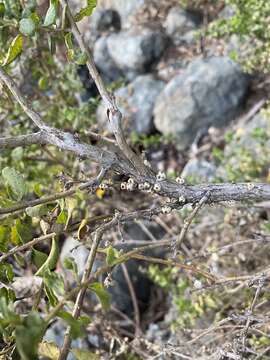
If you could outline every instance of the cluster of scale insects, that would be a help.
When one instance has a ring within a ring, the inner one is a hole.
[[[163,172],[159,171],[157,175],[156,176],[156,181],[154,185],[153,186],[148,182],[140,183],[136,183],[136,182],[133,178],[129,178],[127,182],[122,182],[120,186],[121,190],[132,191],[133,191],[137,188],[138,190],[153,193],[153,192],[158,194],[162,190],[161,183],[162,181],[166,180],[166,174]],[[168,202],[171,203],[175,203],[177,202],[181,204],[185,204],[186,200],[184,196],[182,195],[177,199],[172,199],[168,198]],[[172,207],[168,205],[164,205],[161,209],[162,213],[167,214],[168,214],[172,211]],[[174,180],[181,185],[185,185],[185,181],[182,177],[178,177]],[[99,189],[105,190],[108,188],[108,184],[104,183],[103,183],[99,185]]]

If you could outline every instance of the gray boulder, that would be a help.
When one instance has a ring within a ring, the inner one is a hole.
[[[164,23],[164,27],[166,31],[167,35],[171,37],[175,45],[179,45],[185,43],[191,44],[190,43],[194,42],[195,38],[195,30],[197,30],[201,22],[201,17],[197,14],[182,9],[178,6],[174,6],[176,7],[171,8]]]
[[[121,70],[117,67],[114,61],[109,54],[107,42],[108,36],[103,36],[105,37],[100,37],[96,42],[94,46],[93,54],[94,58],[94,61],[100,71],[107,82],[111,82],[116,80],[120,78],[123,74]]]
[[[166,135],[174,135],[179,141],[179,149],[185,149],[194,139],[198,131],[211,126],[222,127],[228,124],[238,113],[247,91],[249,81],[247,76],[242,72],[239,66],[230,59],[226,57],[213,57],[206,59],[198,59],[192,62],[183,73],[173,78],[166,86],[158,98],[154,110],[154,122],[157,129]]]
[[[132,30],[124,31],[110,35],[107,41],[109,54],[120,69],[126,72],[141,73],[148,71],[151,67],[161,56],[166,46],[166,36],[161,31],[148,29],[149,28],[133,28]]]
[[[123,26],[128,26],[130,21],[130,18],[135,15],[138,10],[145,4],[147,0],[101,0],[100,2],[99,0],[98,10],[99,8],[103,8],[107,9],[110,8],[116,10],[120,15]]]
[[[91,27],[94,31],[101,32],[116,31],[120,31],[121,29],[121,18],[119,14],[116,10],[110,9],[96,9],[91,17]]]
[[[188,179],[188,182],[197,183],[206,182],[210,182],[214,179],[216,171],[216,166],[209,162],[205,160],[195,159],[191,159],[185,166],[182,172],[181,176]]]
[[[124,117],[124,126],[127,130],[136,132],[139,134],[149,134],[154,130],[153,119],[153,110],[156,99],[163,89],[165,85],[164,81],[157,80],[151,75],[141,75],[127,86],[118,89],[115,93],[117,103]],[[104,127],[108,124],[105,106],[101,103],[97,111],[97,119],[100,125]]]

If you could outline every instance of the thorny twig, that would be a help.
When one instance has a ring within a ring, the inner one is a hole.
[[[193,220],[197,214],[198,212],[203,206],[206,203],[210,196],[210,192],[207,192],[201,199],[198,203],[194,208],[190,214],[184,222],[184,225],[181,230],[180,234],[175,243],[173,246],[173,249],[174,257],[176,257],[177,253],[179,250],[184,240],[186,234]]]

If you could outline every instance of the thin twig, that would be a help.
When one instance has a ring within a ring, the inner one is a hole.
[[[88,256],[85,269],[83,274],[81,283],[83,284],[77,296],[72,315],[76,320],[80,315],[80,314],[88,283],[90,275],[92,271],[93,266],[99,244],[105,231],[113,225],[114,225],[117,219],[116,215],[113,220],[99,228],[95,233],[93,241],[90,252]],[[66,359],[70,349],[71,341],[71,327],[68,327],[65,335],[63,344],[58,360],[62,360]]]
[[[127,283],[132,301],[134,313],[134,318],[136,326],[135,329],[135,338],[139,336],[141,334],[140,321],[140,313],[137,299],[135,291],[130,277],[126,266],[123,262],[121,265],[121,266],[125,279]]]
[[[4,208],[0,209],[0,214],[6,214],[13,213],[19,210],[25,209],[29,207],[33,207],[39,205],[49,203],[70,196],[74,194],[79,190],[82,190],[90,188],[96,185],[96,179],[95,179],[82,184],[76,188],[65,191],[37,199],[26,202],[20,203],[8,208]]]
[[[9,257],[14,255],[19,252],[22,251],[26,250],[35,245],[41,242],[46,240],[51,239],[57,235],[54,231],[53,233],[48,234],[34,239],[20,246],[17,246],[13,248],[9,251],[1,256],[0,259],[0,264]]]
[[[184,222],[184,225],[181,230],[180,234],[175,243],[173,247],[174,258],[175,256],[176,258],[177,252],[180,248],[183,242],[187,232],[193,220],[199,211],[207,201],[209,198],[210,194],[208,191],[201,199],[198,203],[194,208],[190,214]]]

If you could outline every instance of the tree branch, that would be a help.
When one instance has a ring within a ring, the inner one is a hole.
[[[18,136],[16,137],[8,137],[0,138],[0,149],[12,148],[29,146],[30,145],[37,144],[42,145],[46,143],[42,137],[42,133],[41,131],[36,133]]]
[[[115,138],[119,147],[129,160],[140,175],[154,175],[151,169],[145,166],[141,158],[136,154],[132,150],[127,143],[125,137],[123,133],[121,121],[122,119],[122,115],[116,103],[114,96],[108,92],[104,83],[96,67],[91,53],[89,48],[86,44],[82,35],[80,32],[71,12],[67,0],[60,0],[62,7],[66,8],[69,21],[71,25],[72,32],[82,52],[84,52],[87,56],[87,60],[86,65],[91,77],[92,77],[107,108],[107,114],[112,127]]]
[[[80,315],[80,314],[88,283],[89,279],[93,266],[96,255],[100,242],[105,231],[112,226],[117,222],[118,218],[116,215],[109,223],[104,225],[98,229],[95,233],[93,241],[89,255],[87,260],[85,269],[83,274],[81,283],[83,284],[85,283],[87,284],[82,286],[77,296],[72,315],[76,320]],[[62,360],[66,359],[70,349],[71,341],[71,327],[68,327],[64,338],[64,342],[59,356],[58,360]]]

